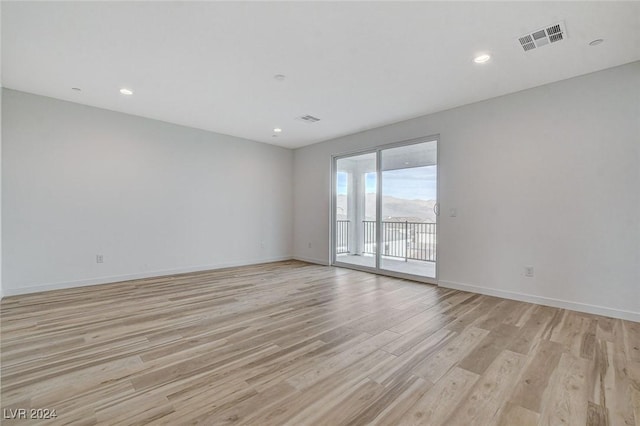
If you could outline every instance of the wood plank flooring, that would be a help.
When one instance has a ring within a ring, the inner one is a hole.
[[[22,409],[55,409],[57,417],[41,424],[153,424],[356,425],[629,425],[640,424],[640,324],[447,289],[361,272],[291,261],[4,298],[1,307],[1,404],[4,418]],[[4,420],[3,424],[39,423],[35,420]]]

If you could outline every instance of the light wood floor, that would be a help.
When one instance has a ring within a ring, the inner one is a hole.
[[[203,423],[208,424],[302,425],[306,424],[545,425],[631,425],[640,423],[640,324],[462,292],[349,270],[291,262],[135,281],[6,298],[1,311],[2,409],[33,408],[56,409],[58,418],[45,424],[136,424],[152,422],[159,424]]]

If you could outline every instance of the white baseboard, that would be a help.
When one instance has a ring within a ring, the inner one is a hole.
[[[293,259],[309,263],[317,264],[325,266],[329,266],[329,262],[325,260],[318,259],[314,258],[310,258],[302,256],[293,256]]]
[[[499,297],[514,300],[532,303],[559,308],[566,309],[609,317],[627,320],[636,322],[640,322],[640,312],[627,311],[595,305],[581,303],[552,298],[490,288],[483,287],[472,285],[440,280],[438,285],[442,287]]]
[[[245,261],[230,262],[207,265],[193,266],[180,268],[129,274],[113,276],[100,277],[73,281],[52,283],[35,286],[16,288],[3,288],[4,292],[3,297],[34,293],[46,291],[87,286],[104,284],[148,278],[167,276],[184,273],[196,272],[253,265],[281,261],[292,260],[293,256],[280,256],[275,257]]]
[[[166,276],[184,273],[212,270],[234,267],[246,266],[294,259],[310,263],[326,266],[330,264],[325,260],[300,256],[280,256],[270,258],[205,265],[121,275],[94,278],[74,281],[51,283],[42,285],[18,288],[0,288],[0,298],[23,294],[62,289],[119,282],[140,279]],[[627,320],[636,322],[640,322],[640,312],[635,312],[588,304],[522,293],[477,286],[449,281],[439,280],[438,285],[442,287],[465,291],[554,307]]]

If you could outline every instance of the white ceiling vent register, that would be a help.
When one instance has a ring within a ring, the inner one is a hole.
[[[311,115],[304,115],[300,117],[297,119],[308,123],[314,123],[320,121],[320,120],[321,119]]]
[[[565,25],[563,21],[553,24],[532,32],[532,33],[524,35],[518,38],[520,44],[524,51],[527,51],[564,40],[567,36]]]

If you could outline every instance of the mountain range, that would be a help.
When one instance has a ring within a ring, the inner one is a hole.
[[[436,222],[436,217],[434,210],[435,200],[429,200],[415,199],[411,200],[398,198],[391,196],[382,196],[382,219],[385,221],[399,221],[404,220],[420,222]],[[375,220],[376,197],[376,193],[367,193],[365,199],[365,220]],[[348,204],[347,195],[341,194],[337,196],[337,220],[348,220],[347,202]]]

